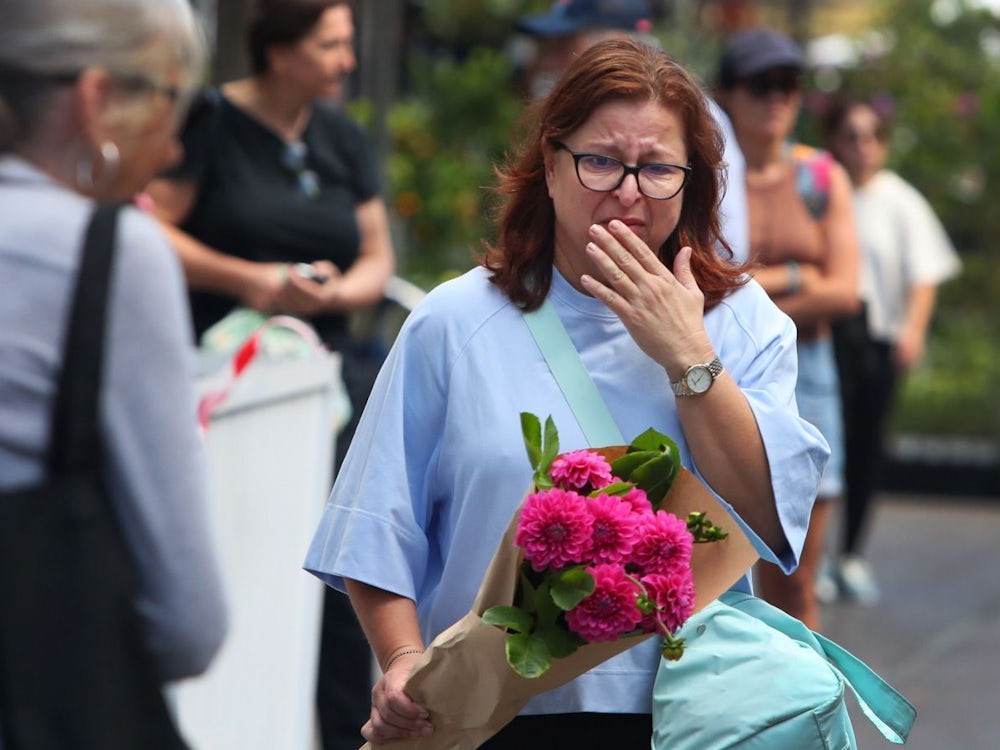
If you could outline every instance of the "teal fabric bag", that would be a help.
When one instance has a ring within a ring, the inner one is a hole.
[[[780,610],[751,595],[730,591],[689,619],[678,634],[686,639],[684,653],[680,661],[660,663],[653,691],[653,750],[856,750],[857,746],[845,699],[846,688],[852,688],[864,713],[890,742],[903,744],[915,718],[915,710],[904,698],[856,657]]]

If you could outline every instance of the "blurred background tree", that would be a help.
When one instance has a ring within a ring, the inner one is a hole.
[[[881,110],[890,113],[894,124],[889,165],[917,187],[932,203],[966,264],[962,276],[942,286],[926,360],[906,381],[893,419],[896,432],[949,433],[984,436],[1000,435],[1000,408],[992,397],[1000,383],[1000,359],[993,353],[1000,336],[1000,274],[996,270],[1000,261],[1000,213],[992,209],[1000,199],[1000,18],[982,2],[968,0],[891,0],[878,3],[869,27],[848,38],[847,54],[841,65],[817,67],[812,76],[813,90],[802,125],[803,138],[821,143],[816,120],[808,114],[822,114],[828,95],[842,89],[870,98]]]

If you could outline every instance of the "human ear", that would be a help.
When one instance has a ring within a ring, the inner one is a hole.
[[[554,163],[554,150],[546,144],[543,144],[541,149],[543,157],[545,176],[549,197],[553,199]]]
[[[109,114],[113,90],[113,82],[110,74],[104,68],[91,67],[84,70],[78,78],[75,87],[76,114],[80,132],[87,141],[95,147],[112,137]]]

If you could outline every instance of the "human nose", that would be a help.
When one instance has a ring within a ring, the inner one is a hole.
[[[625,172],[619,185],[614,192],[620,202],[624,205],[632,205],[642,194],[638,182],[638,173],[634,172]]]

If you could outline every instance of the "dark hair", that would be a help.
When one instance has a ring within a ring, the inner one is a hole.
[[[880,141],[885,141],[889,134],[891,124],[889,119],[881,108],[877,106],[871,101],[862,97],[846,94],[840,94],[830,101],[821,121],[822,130],[827,144],[831,143],[843,125],[852,110],[861,107],[869,110],[876,116],[877,122],[876,138]]]
[[[720,229],[719,202],[724,188],[723,165],[723,140],[699,83],[666,53],[634,39],[614,39],[593,45],[573,63],[548,97],[527,111],[523,141],[496,172],[500,181],[495,191],[501,202],[496,243],[486,243],[482,264],[491,271],[491,280],[513,301],[530,311],[539,307],[551,285],[554,250],[555,212],[546,185],[543,144],[563,140],[584,125],[595,110],[609,101],[653,101],[675,112],[683,122],[685,142],[692,171],[681,195],[683,203],[678,225],[658,251],[659,258],[670,268],[678,250],[687,244],[693,248],[692,271],[706,299],[707,310],[744,281],[742,270],[720,259],[715,248],[719,245],[732,255]]]
[[[268,48],[275,45],[293,45],[306,36],[327,9],[341,5],[353,6],[350,0],[256,0],[248,27],[247,40],[252,72],[256,75],[267,72],[269,67],[267,55]]]

